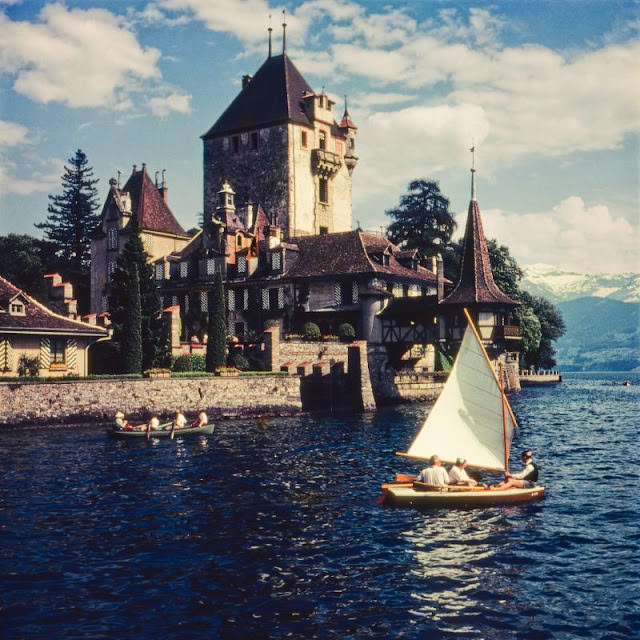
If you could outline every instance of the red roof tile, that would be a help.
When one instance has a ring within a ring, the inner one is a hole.
[[[132,173],[121,192],[129,192],[131,199],[132,212],[137,215],[139,227],[142,231],[147,230],[176,235],[187,236],[185,231],[177,220],[164,200],[158,189],[152,181],[144,167],[143,169]]]

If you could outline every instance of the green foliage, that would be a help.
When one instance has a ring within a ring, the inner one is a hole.
[[[123,368],[123,373],[141,373],[143,368],[143,356],[141,324],[142,324],[142,313],[140,295],[140,283],[138,274],[137,265],[132,266],[132,276],[127,282],[127,312],[125,319],[122,336],[122,346]]]
[[[306,322],[303,327],[303,338],[308,341],[315,341],[320,339],[321,333],[318,325],[312,322]]]
[[[193,365],[191,357],[189,354],[184,354],[176,357],[171,367],[172,371],[179,372],[185,372],[193,370]]]
[[[125,327],[129,327],[132,321],[129,316],[129,306],[132,300],[131,282],[136,278],[138,286],[141,311],[138,322],[139,322],[142,347],[142,364],[140,370],[149,369],[161,363],[162,348],[164,343],[164,330],[161,311],[161,301],[156,289],[151,265],[140,236],[136,216],[129,222],[130,236],[119,258],[109,286],[109,309],[113,330],[112,343],[124,363],[126,332]]]
[[[541,324],[531,307],[527,305],[522,305],[515,310],[515,315],[521,330],[522,341],[521,346],[521,368],[526,368],[535,361],[539,348],[542,336]]]
[[[338,326],[338,335],[341,340],[350,340],[354,339],[356,334],[354,327],[349,323],[345,322]]]
[[[19,376],[23,377],[27,376],[34,377],[38,376],[39,370],[39,361],[38,357],[30,357],[23,353],[19,358],[17,370]]]
[[[87,157],[79,148],[73,157],[68,160],[70,166],[64,165],[65,172],[62,177],[62,194],[49,196],[48,216],[46,222],[35,224],[37,228],[44,230],[46,239],[55,244],[57,255],[61,263],[69,265],[72,270],[78,273],[86,273],[90,266],[90,254],[91,234],[100,222],[98,194],[95,186],[99,180],[93,178],[93,168],[88,166]]]
[[[240,353],[231,353],[228,360],[228,365],[236,368],[242,371],[249,370],[251,368],[248,360],[245,356]]]
[[[409,183],[408,192],[401,197],[398,207],[385,211],[394,220],[387,229],[387,236],[392,243],[407,249],[417,249],[426,257],[442,253],[444,249],[450,242],[457,225],[453,217],[449,212],[449,199],[441,193],[437,182],[418,179]]]
[[[56,262],[54,247],[51,243],[34,238],[28,235],[10,234],[6,236],[0,236],[0,274],[28,294],[45,303],[47,299],[47,287],[43,276],[55,270]]]
[[[174,360],[171,369],[176,372],[188,372],[192,371],[197,372],[204,372],[206,369],[206,360],[204,356],[200,354],[185,354],[178,356]]]
[[[263,327],[265,331],[266,330],[271,329],[269,328],[279,327],[279,323],[278,320],[274,319],[267,319],[264,323]]]
[[[224,365],[226,360],[226,333],[227,329],[226,318],[226,311],[223,282],[221,273],[217,272],[215,278],[213,287],[211,291],[210,300],[208,331],[208,337],[206,357],[206,371],[213,372],[218,367]]]
[[[520,293],[519,284],[524,275],[524,273],[510,253],[509,249],[503,245],[499,245],[495,239],[491,239],[486,241],[494,282],[502,292],[513,299],[518,299]]]

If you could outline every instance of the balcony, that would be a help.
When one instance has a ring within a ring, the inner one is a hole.
[[[312,168],[315,173],[325,177],[329,178],[336,174],[342,165],[340,158],[337,154],[318,148],[312,150]]]

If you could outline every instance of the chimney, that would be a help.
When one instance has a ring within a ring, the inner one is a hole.
[[[254,203],[248,202],[246,206],[246,228],[248,232],[251,228],[254,221]]]
[[[444,270],[442,257],[439,253],[436,260],[437,268],[436,267],[437,282],[437,301],[440,302],[444,297]]]
[[[163,169],[162,172],[162,181],[160,186],[158,187],[157,182],[156,180],[156,185],[158,188],[160,194],[162,197],[164,202],[166,203],[167,201],[168,193],[168,189],[165,176],[165,169]],[[157,171],[156,174],[157,176]]]
[[[243,76],[242,77],[242,89],[244,89],[249,85],[252,80],[252,76],[248,74]]]

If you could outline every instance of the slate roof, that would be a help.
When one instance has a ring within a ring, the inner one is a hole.
[[[105,329],[62,316],[52,311],[4,278],[0,275],[0,333],[31,333],[70,334],[88,336],[99,338],[108,335]],[[9,313],[9,306],[16,298],[25,304],[25,315],[13,315]]]
[[[312,236],[303,236],[289,239],[290,243],[299,246],[299,256],[293,266],[286,274],[286,278],[303,278],[334,277],[363,274],[376,275],[381,277],[390,276],[414,281],[419,280],[429,284],[436,284],[437,275],[420,265],[417,271],[404,267],[396,258],[396,254],[401,254],[401,250],[383,237],[357,230],[345,232]],[[382,257],[385,252],[389,254],[389,263],[386,267],[382,262]]]
[[[460,273],[457,284],[452,291],[440,304],[458,304],[489,303],[515,306],[520,304],[503,293],[494,282],[478,204],[476,200],[472,199],[469,205],[467,221],[465,231],[463,252]]]
[[[137,216],[140,229],[176,235],[187,236],[185,231],[175,217],[143,166],[142,170],[134,171],[121,191],[130,193],[132,210]]]
[[[250,81],[241,91],[212,127],[201,138],[206,139],[252,129],[290,122],[311,126],[311,122],[303,109],[302,96],[309,94],[314,94],[313,90],[286,54],[268,57]]]

